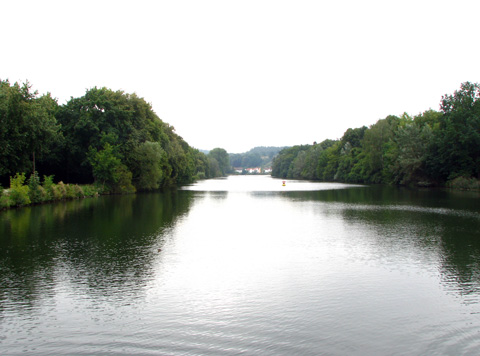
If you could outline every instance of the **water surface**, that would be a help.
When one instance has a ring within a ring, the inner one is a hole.
[[[477,355],[480,348],[480,214],[478,194],[436,190],[420,190],[292,181],[283,182],[266,176],[243,176],[204,181],[172,192],[91,199],[7,211],[0,214],[0,353],[8,355],[32,354],[41,355],[399,355],[412,354]]]

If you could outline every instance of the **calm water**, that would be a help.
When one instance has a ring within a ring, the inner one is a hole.
[[[402,189],[288,181],[284,188],[279,180],[264,176],[245,176],[201,182],[181,190],[164,193],[90,199],[0,212],[0,354],[5,355],[428,355],[478,355],[480,350],[480,197],[475,193]]]

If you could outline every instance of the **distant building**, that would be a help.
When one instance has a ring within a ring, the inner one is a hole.
[[[259,174],[261,173],[261,169],[260,167],[256,167],[254,168],[248,168],[246,169],[247,173],[252,174]]]

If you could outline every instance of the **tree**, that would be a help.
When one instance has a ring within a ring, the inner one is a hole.
[[[241,166],[244,167],[254,167],[261,166],[263,161],[262,160],[261,155],[257,152],[250,152],[243,155]]]
[[[428,180],[425,170],[425,166],[428,154],[428,150],[433,138],[432,130],[428,124],[421,127],[412,123],[400,128],[396,131],[394,139],[398,147],[396,161],[393,165],[392,172],[394,176],[393,182],[398,184],[410,184]]]
[[[362,143],[363,151],[365,155],[360,164],[367,165],[362,169],[366,174],[365,181],[369,183],[381,183],[385,181],[383,176],[388,170],[384,161],[386,150],[389,148],[388,143],[393,139],[395,131],[399,123],[400,119],[396,116],[391,115],[383,119],[379,120],[367,130],[366,129]]]
[[[99,150],[91,147],[88,153],[88,160],[91,165],[94,177],[96,181],[102,183],[102,189],[105,191],[117,193],[132,193],[136,190],[132,183],[132,174],[122,162],[118,153],[118,147],[112,145],[104,139],[103,149]]]
[[[236,153],[238,154],[230,154],[230,161],[232,166],[235,167],[243,167],[243,160],[244,154],[240,154]]]
[[[164,176],[164,172],[162,168],[167,165],[167,157],[166,153],[158,142],[153,142],[147,141],[140,144],[135,150],[133,156],[135,177],[134,180],[137,189],[144,190],[158,189],[162,183]]]
[[[361,147],[362,141],[366,132],[368,128],[365,126],[360,127],[362,128],[353,128],[355,129],[350,128],[345,132],[341,140],[343,145],[346,145],[348,142],[352,148],[355,147]]]
[[[28,81],[21,85],[16,82],[13,86],[7,81],[0,81],[0,163],[0,178],[5,181],[8,176],[18,172],[32,172],[39,169],[35,165],[38,160],[43,162],[48,160],[51,149],[61,141],[60,128],[55,117],[58,106],[56,101],[48,94],[38,97],[38,91],[32,92],[32,87]]]
[[[291,147],[282,149],[277,156],[273,159],[272,170],[272,176],[282,178],[287,178],[291,166],[293,162],[299,153],[299,152],[307,150],[311,146],[307,145],[298,145]]]
[[[287,174],[287,178],[302,178],[302,173],[305,167],[306,151],[307,150],[303,150],[303,151],[298,152],[297,156],[295,157],[290,166]]]
[[[301,173],[301,177],[305,179],[313,180],[318,179],[316,172],[317,164],[320,156],[323,149],[321,145],[316,144],[309,148],[306,152],[304,162],[304,167]]]
[[[163,149],[167,148],[173,135],[173,128],[161,121],[153,111],[150,105],[134,94],[128,94],[121,91],[115,91],[105,88],[95,88],[86,91],[85,95],[79,98],[71,98],[69,102],[59,109],[58,118],[62,126],[66,142],[63,160],[59,166],[57,176],[65,180],[89,183],[92,179],[92,173],[89,168],[87,153],[91,146],[98,150],[102,148],[101,140],[106,134],[117,138],[118,152],[120,158],[130,171],[136,163],[134,157],[135,149],[142,143],[147,141],[154,142],[159,142]]]
[[[219,165],[218,160],[210,156],[208,156],[208,168],[210,173],[210,177],[212,178],[222,176],[222,172]]]
[[[317,174],[320,179],[324,181],[334,181],[337,170],[338,170],[339,160],[341,149],[341,142],[337,141],[335,144],[329,147],[325,150],[321,152],[319,159],[319,164],[317,167]]]
[[[201,152],[197,149],[194,150],[195,166],[195,174],[194,179],[196,180],[200,179],[204,179],[212,177],[212,175],[210,172],[208,158],[203,152]]]
[[[91,147],[88,154],[88,160],[91,165],[93,173],[95,180],[100,182],[105,189],[105,184],[107,184],[108,188],[113,188],[116,183],[118,182],[117,169],[121,165],[121,161],[117,154],[114,151],[114,147],[107,142],[104,145],[103,149],[99,151],[95,148]]]
[[[226,176],[230,171],[230,165],[229,156],[225,149],[221,148],[215,148],[209,152],[208,157],[214,159],[218,162],[218,168],[221,176]]]
[[[338,167],[334,177],[335,181],[359,183],[363,181],[363,178],[356,173],[351,174],[353,169],[359,162],[358,156],[362,153],[362,144],[365,133],[368,127],[364,126],[363,127],[354,129],[350,128],[345,132],[341,140],[341,147],[338,158]]]
[[[428,168],[430,175],[441,181],[451,180],[461,176],[468,178],[474,176],[480,179],[480,84],[466,82],[461,85],[460,90],[455,91],[453,95],[443,95],[440,107],[444,115],[439,124],[434,131],[435,136],[429,156]]]

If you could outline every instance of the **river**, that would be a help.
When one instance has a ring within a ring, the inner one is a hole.
[[[0,355],[440,355],[478,355],[480,346],[480,194],[456,191],[338,184],[286,180],[286,185],[268,176],[232,176],[228,178],[203,181],[175,190],[158,193],[93,198],[4,211],[0,215]]]

